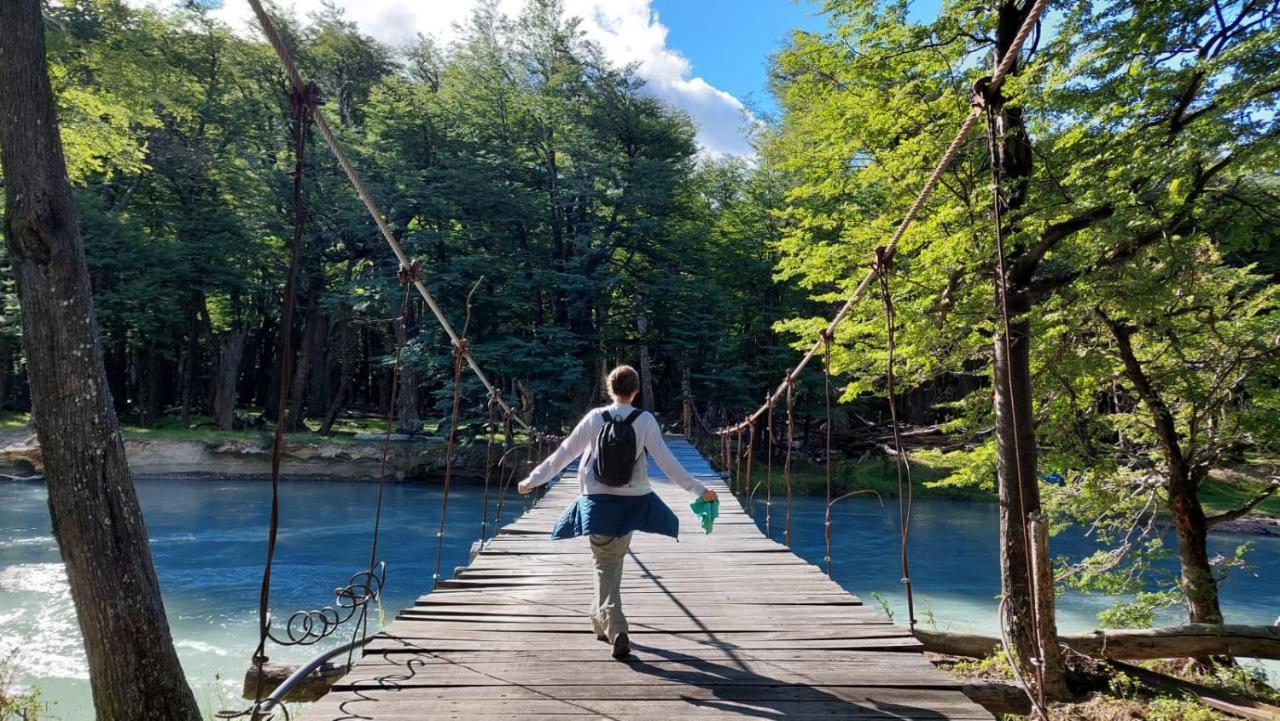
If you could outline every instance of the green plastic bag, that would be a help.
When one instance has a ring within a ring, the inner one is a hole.
[[[712,532],[714,522],[718,515],[718,511],[719,501],[713,501],[709,502],[699,497],[690,504],[691,510],[699,517],[700,523],[706,535]]]

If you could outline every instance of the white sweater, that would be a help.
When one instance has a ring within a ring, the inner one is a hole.
[[[646,450],[667,477],[695,496],[699,496],[707,490],[685,470],[674,457],[664,440],[659,425],[651,413],[643,412],[632,423],[640,453],[632,473],[632,479],[627,485],[616,487],[601,483],[595,476],[592,454],[594,443],[604,423],[603,412],[608,411],[614,419],[624,419],[635,409],[630,405],[615,403],[588,412],[556,450],[533,470],[526,480],[531,488],[547,484],[576,458],[580,458],[579,477],[583,494],[608,494],[630,496],[644,495],[651,491],[644,458]]]

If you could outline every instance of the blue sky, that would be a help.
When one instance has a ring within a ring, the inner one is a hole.
[[[810,0],[562,0],[566,13],[582,18],[581,28],[588,38],[599,44],[611,63],[634,65],[648,92],[687,113],[699,127],[698,142],[707,154],[751,155],[752,151],[745,132],[760,115],[777,111],[766,85],[769,57],[784,44],[793,28],[822,31],[827,19],[819,14],[820,4]],[[414,41],[417,35],[429,35],[446,46],[459,36],[459,29],[481,0],[327,0],[339,7],[367,33],[398,48]],[[253,33],[247,1],[226,0],[215,13],[234,27]],[[280,4],[303,16],[320,8],[324,0],[280,0]],[[912,16],[925,20],[935,13],[941,0],[914,0]],[[516,16],[527,0],[498,0],[499,11]],[[172,6],[176,0],[126,0],[160,6]]]
[[[739,99],[750,108],[772,112],[777,109],[767,91],[767,69],[770,55],[783,45],[792,29],[820,31],[826,27],[826,19],[819,14],[819,4],[808,0],[753,0],[746,2],[727,0],[654,0],[653,6],[660,22],[669,27],[668,44],[691,60],[693,72]]]

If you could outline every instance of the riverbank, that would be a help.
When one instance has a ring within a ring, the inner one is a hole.
[[[268,430],[226,432],[208,428],[126,428],[122,430],[131,471],[138,477],[180,477],[261,478],[270,475],[272,436]],[[359,427],[349,428],[327,437],[308,431],[286,434],[281,476],[292,479],[317,479],[376,481],[383,473],[384,435]],[[389,481],[437,480],[445,472],[445,445],[443,437],[431,435],[394,435],[387,447],[385,474]],[[14,427],[11,420],[8,428],[0,428],[0,477],[27,478],[40,476],[43,464],[40,449],[33,432],[25,426]],[[488,445],[483,443],[456,443],[453,464],[456,479],[464,482],[483,477]]]
[[[954,471],[941,453],[925,451],[910,454],[910,482],[914,497],[947,500],[994,503],[998,500],[994,487],[948,482]],[[839,459],[831,469],[832,498],[852,492],[863,492],[886,500],[897,496],[899,482],[896,465],[886,456],[870,459]],[[1201,499],[1207,514],[1221,513],[1243,505],[1267,484],[1266,473],[1259,467],[1214,469],[1201,488]],[[1263,501],[1248,516],[1214,525],[1210,532],[1217,533],[1280,537],[1280,493]],[[826,468],[822,463],[793,456],[791,463],[791,493],[798,497],[825,497],[827,492]],[[755,498],[766,496],[766,483],[771,476],[772,493],[775,497],[786,492],[781,459],[775,457],[771,474],[759,459],[754,465],[752,477]]]

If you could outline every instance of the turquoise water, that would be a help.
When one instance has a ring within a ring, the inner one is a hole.
[[[257,602],[263,566],[270,485],[259,480],[138,480],[137,486],[172,632],[184,667],[205,712],[244,705],[238,698],[244,673],[257,641]],[[45,489],[41,483],[0,482],[0,658],[21,646],[15,660],[20,682],[35,684],[50,705],[49,716],[72,721],[93,718],[87,670],[67,584],[49,523]],[[376,483],[302,481],[281,483],[282,504],[271,608],[281,622],[288,613],[334,603],[333,590],[368,564]],[[382,606],[388,620],[429,587],[434,564],[440,505],[439,486],[393,484],[386,487],[379,556],[388,566]],[[466,562],[470,544],[479,536],[482,496],[480,488],[456,486],[451,493],[442,567],[445,575]],[[301,661],[315,655],[317,647],[268,650],[273,661]],[[522,508],[522,500],[512,492],[503,506],[507,521]]]
[[[152,540],[154,557],[178,651],[205,710],[239,706],[239,685],[256,642],[256,602],[263,559],[270,485],[261,481],[143,480],[136,483]],[[44,487],[37,483],[0,483],[0,657],[21,646],[21,654],[14,657],[20,682],[36,684],[51,707],[49,716],[74,721],[92,718],[87,676],[73,610],[55,542],[50,534]],[[282,517],[271,609],[278,615],[333,602],[332,591],[368,561],[375,484],[307,481],[282,483]],[[995,596],[999,589],[995,505],[930,499],[917,502],[911,556],[919,619],[947,629],[995,632]],[[835,580],[873,605],[873,591],[884,596],[900,622],[905,616],[898,561],[896,502],[882,509],[874,499],[859,497],[842,502],[833,521]],[[427,588],[434,564],[440,489],[432,485],[388,485],[380,556],[389,564],[383,604],[388,618]],[[1229,621],[1271,624],[1280,610],[1280,539],[1214,536],[1211,551],[1229,554],[1240,541],[1253,541],[1252,572],[1233,574],[1222,590]],[[443,565],[445,572],[464,563],[471,543],[479,534],[481,490],[462,486],[451,495]],[[802,498],[793,507],[794,548],[804,559],[823,564],[822,499]],[[1115,599],[1069,593],[1059,599],[1059,624],[1066,631],[1093,628],[1094,614]],[[1053,554],[1081,555],[1093,548],[1079,533],[1067,533],[1052,540]],[[271,652],[274,661],[300,661],[315,652],[312,648]],[[781,538],[781,502],[775,502],[774,536]],[[519,497],[507,502],[507,519],[522,507]]]
[[[908,552],[918,622],[944,630],[967,631],[998,635],[996,611],[1000,584],[998,561],[998,505],[991,503],[928,499],[916,499]],[[856,496],[840,502],[833,510],[832,550],[834,579],[869,604],[878,604],[877,595],[887,601],[896,621],[905,622],[907,613],[899,560],[898,508],[896,499],[887,499],[883,508],[873,496]],[[1223,611],[1229,623],[1273,624],[1280,615],[1280,538],[1216,533],[1210,536],[1209,555],[1231,556],[1240,543],[1250,543],[1247,569],[1232,571],[1221,588]],[[818,498],[796,498],[792,508],[793,549],[803,558],[822,567],[824,554],[823,516],[826,500]],[[1118,597],[1067,591],[1058,596],[1056,604],[1058,627],[1061,632],[1083,632],[1097,627],[1096,614],[1122,600]],[[1080,529],[1069,529],[1050,539],[1050,555],[1080,559],[1098,548]],[[775,495],[772,506],[772,536],[781,543],[784,502]],[[1185,613],[1178,607],[1160,613],[1160,624],[1186,623]],[[1273,684],[1280,682],[1280,662],[1267,662],[1264,666]],[[765,502],[754,502],[757,524],[764,528]],[[1169,557],[1160,565],[1170,573],[1177,573],[1177,560]],[[1166,539],[1166,547],[1177,547],[1171,531]]]

